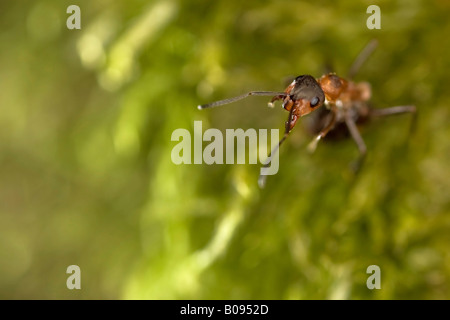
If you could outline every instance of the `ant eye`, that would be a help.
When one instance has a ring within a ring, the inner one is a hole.
[[[311,99],[310,103],[311,107],[314,107],[318,105],[320,100],[319,97],[313,97],[315,98]]]

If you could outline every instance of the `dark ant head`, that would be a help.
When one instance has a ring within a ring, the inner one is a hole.
[[[298,116],[302,116],[307,114],[324,104],[325,96],[323,91],[319,84],[313,76],[307,75],[301,75],[296,78],[288,87],[285,91],[289,98],[293,103],[294,107],[298,108]]]
[[[294,86],[290,93],[294,100],[302,99],[306,99],[311,102],[315,101],[314,106],[312,102],[310,107],[315,107],[320,104],[323,104],[325,97],[323,92],[320,86],[314,77],[307,75],[302,75],[295,78],[294,82]]]

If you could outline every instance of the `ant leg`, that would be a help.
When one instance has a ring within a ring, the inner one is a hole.
[[[349,70],[348,75],[347,73],[347,78],[351,80],[357,73],[363,64],[372,53],[378,45],[378,41],[376,39],[372,39],[365,47],[360,53]]]
[[[380,117],[385,116],[400,114],[407,113],[411,113],[413,117],[412,120],[410,129],[410,133],[414,132],[416,126],[417,118],[417,111],[416,107],[411,105],[406,105],[408,106],[397,106],[388,108],[378,109],[371,109],[370,112],[370,116]]]
[[[285,141],[298,119],[298,117],[297,116],[293,114],[294,108],[295,107],[291,107],[289,114],[288,121],[286,121],[285,125],[285,129],[283,137],[280,140],[278,144],[274,148],[269,155],[264,164],[263,167],[268,167],[270,164],[272,160],[273,155],[277,152],[282,143]],[[260,188],[264,188],[267,177],[267,175],[260,174],[259,178],[258,179],[258,184]]]
[[[353,119],[350,117],[349,113],[345,113],[345,122],[349,131],[359,150],[360,154],[359,158],[351,165],[353,170],[355,174],[356,173],[358,172],[365,158],[367,150],[366,146]]]
[[[334,112],[331,113],[331,118],[327,126],[309,143],[307,148],[311,153],[314,152],[317,147],[318,142],[323,138],[324,138],[329,131],[334,127],[336,120],[336,113]]]
[[[384,116],[397,114],[408,113],[416,113],[416,107],[411,105],[406,105],[408,106],[397,106],[388,108],[378,109],[372,109],[370,110],[370,114],[374,116]]]

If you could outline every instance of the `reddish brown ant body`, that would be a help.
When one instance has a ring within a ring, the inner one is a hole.
[[[300,75],[288,86],[284,92],[258,91],[252,91],[236,97],[198,106],[199,109],[209,108],[231,103],[253,95],[264,96],[274,96],[269,103],[269,107],[273,107],[273,103],[278,100],[282,100],[282,107],[289,112],[288,120],[285,125],[284,135],[272,152],[268,159],[267,164],[294,127],[299,118],[312,112],[324,105],[328,111],[325,115],[325,119],[316,119],[324,124],[320,131],[308,146],[309,151],[314,151],[319,141],[340,124],[345,124],[351,136],[356,143],[359,150],[360,156],[353,169],[358,170],[365,156],[367,149],[356,125],[360,119],[381,116],[406,113],[416,114],[416,107],[411,105],[377,109],[370,108],[368,102],[371,97],[371,88],[367,82],[356,83],[351,80],[364,61],[376,47],[377,43],[374,39],[368,44],[355,61],[348,75],[349,81],[332,73],[328,73],[317,79],[309,75]],[[260,186],[264,186],[266,176],[260,176],[259,182]]]

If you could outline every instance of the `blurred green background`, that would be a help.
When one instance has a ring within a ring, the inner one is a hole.
[[[42,0],[0,2],[0,299],[414,299],[450,299],[450,142],[448,80],[450,53],[450,4],[447,0],[359,1],[141,1],[82,1]],[[181,127],[193,132],[193,120],[203,120],[203,128],[277,128],[282,129],[288,113],[280,108],[267,109],[268,97],[255,97],[221,108],[198,111],[197,105],[255,90],[284,90],[287,78],[307,73],[319,78],[327,63],[343,76],[361,49],[370,39],[377,38],[380,45],[355,78],[372,83],[374,107],[415,104],[419,111],[417,130],[409,137],[410,115],[379,119],[361,129],[369,152],[364,166],[357,178],[352,176],[347,165],[359,155],[352,139],[321,142],[313,155],[305,150],[310,139],[301,120],[281,149],[279,174],[269,177],[265,190],[257,188],[259,165],[174,165],[171,161],[172,131]],[[81,267],[81,290],[66,289],[66,267],[75,264]],[[66,29],[67,9],[72,3],[81,6],[81,30]],[[368,30],[366,8],[373,3],[381,7],[381,30]],[[374,264],[381,268],[381,290],[368,290],[366,268]]]

